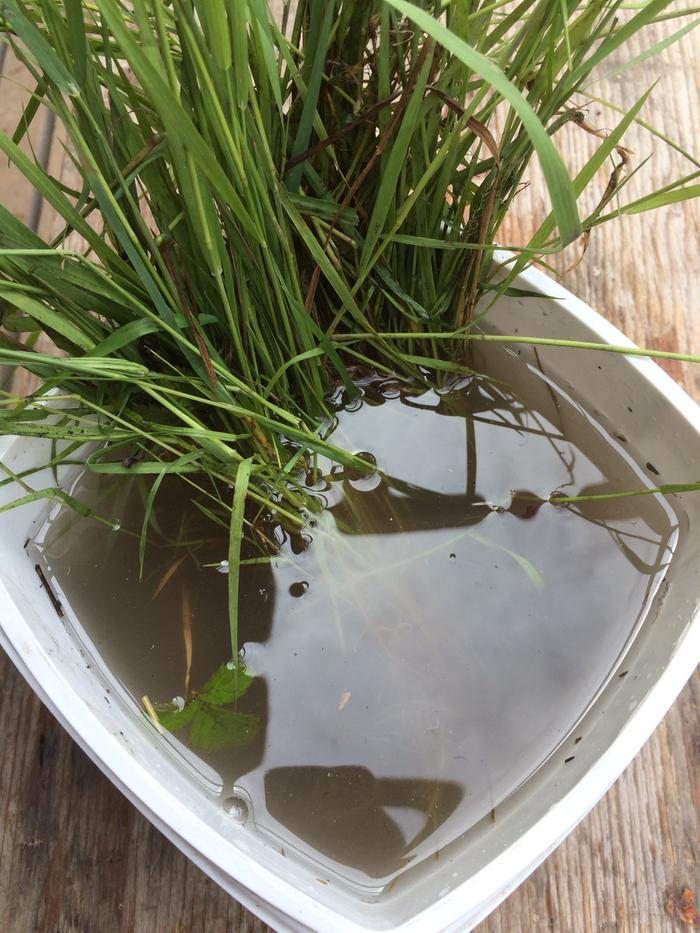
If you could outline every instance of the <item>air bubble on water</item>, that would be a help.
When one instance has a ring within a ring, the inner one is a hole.
[[[350,486],[358,492],[371,492],[380,486],[382,482],[382,476],[377,472],[373,472],[367,475],[359,477],[350,481]]]
[[[219,573],[228,574],[229,570],[229,564],[228,560],[222,560],[215,568]]]
[[[474,378],[471,374],[457,377],[444,386],[435,390],[437,395],[442,396],[453,394],[453,393],[462,391],[467,388],[473,383]]]
[[[399,384],[395,382],[387,382],[380,385],[379,390],[382,396],[386,399],[390,399],[399,397],[401,393],[401,389]]]
[[[329,481],[319,468],[315,473],[311,471],[308,472],[305,478],[305,484],[308,489],[314,491],[327,491],[330,487]]]
[[[237,661],[229,660],[226,664],[226,668],[229,670],[233,670],[238,667],[242,666],[245,656],[246,652],[245,645],[239,649],[238,653],[238,657]]]
[[[181,696],[177,696],[172,698],[172,704],[176,709],[177,711],[181,711],[185,705],[185,699]]]
[[[330,405],[335,411],[342,410],[344,401],[344,389],[340,386],[336,391],[329,396],[328,401]]]
[[[305,553],[311,545],[313,539],[310,535],[297,532],[292,532],[290,535],[290,542],[293,554],[297,555]]]
[[[376,470],[377,464],[377,460],[375,455],[368,451],[360,451],[354,455],[370,466],[371,470]]]
[[[245,825],[249,817],[250,809],[246,800],[238,794],[234,794],[223,801],[223,807],[226,813],[237,823],[241,825]]]

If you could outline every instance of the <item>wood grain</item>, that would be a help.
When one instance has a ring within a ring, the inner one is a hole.
[[[2,61],[0,92],[0,129],[11,135],[15,132],[22,109],[30,99],[34,83],[28,71],[15,57],[10,48],[0,46],[0,57]],[[0,168],[0,189],[3,205],[21,219],[39,230],[45,230],[51,219],[41,199],[16,169],[10,166],[4,156]],[[34,152],[54,173],[58,172],[62,158],[61,148],[53,132],[53,124],[44,108],[40,108],[20,145],[25,152]]]
[[[122,797],[78,749],[2,655],[0,659],[0,731],[4,752],[0,761],[0,928],[8,933],[184,933],[188,931],[262,933],[269,928],[241,908],[193,866]],[[520,888],[478,928],[478,933],[600,933],[669,933],[688,928],[666,912],[667,897],[686,887],[700,891],[700,786],[700,675],[695,675],[654,735],[617,784],[565,842]],[[565,277],[565,283],[641,344],[700,353],[700,208],[697,204],[672,207],[650,217],[630,217],[596,230],[584,261]],[[643,116],[691,150],[700,138],[700,33],[699,29],[654,62],[597,85],[598,94],[628,106],[658,77],[662,78]],[[665,183],[683,162],[637,128],[625,139],[638,161],[654,150],[654,157],[633,185],[636,194]],[[520,196],[502,242],[521,241],[547,209],[541,181],[533,174],[530,187]],[[561,140],[574,167],[590,152],[592,141],[580,130]],[[700,401],[700,368],[669,363],[670,372]],[[0,165],[0,197],[12,195],[22,214],[24,202],[17,180]],[[616,122],[612,114],[593,103],[587,108],[589,122],[606,128]],[[12,105],[4,82],[0,86],[0,121],[6,125]],[[575,247],[558,265],[561,270],[571,262]],[[648,44],[671,30],[659,28]],[[600,174],[600,192],[606,187],[606,171]]]

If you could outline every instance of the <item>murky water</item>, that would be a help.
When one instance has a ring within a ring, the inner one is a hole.
[[[146,486],[137,477],[110,494],[103,477],[84,476],[76,490],[121,528],[117,532],[64,512],[50,517],[31,548],[66,606],[84,627],[104,660],[134,697],[189,706],[176,735],[200,760],[202,779],[230,809],[234,790],[248,800],[254,825],[285,849],[316,861],[319,870],[370,891],[441,848],[488,814],[538,767],[569,732],[609,676],[640,622],[671,558],[676,532],[673,512],[659,496],[557,506],[537,501],[552,494],[581,495],[641,487],[647,482],[617,441],[544,378],[520,365],[517,389],[479,379],[449,393],[405,391],[396,380],[365,380],[362,403],[339,410],[334,442],[373,455],[383,474],[359,478],[321,463],[325,476],[312,489],[328,506],[302,535],[290,537],[272,524],[262,530],[280,546],[269,563],[247,565],[242,576],[240,637],[251,682],[233,684],[225,669],[210,679],[229,656],[226,575],[212,566],[226,557],[226,534],[189,505],[182,485],[164,483],[156,500],[156,522],[147,547],[143,582],[139,583],[137,541]],[[250,560],[263,552],[262,538],[245,550]]]

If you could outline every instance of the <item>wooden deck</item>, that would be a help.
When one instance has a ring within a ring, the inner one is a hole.
[[[0,737],[0,929],[9,933],[170,933],[263,932],[268,927],[240,907],[188,861],[117,792],[49,714],[4,656],[0,656]],[[555,853],[478,928],[480,933],[602,933],[663,933],[690,928],[677,901],[683,888],[699,892],[700,816],[700,675],[696,674],[641,753],[610,792]],[[669,207],[655,215],[630,217],[595,230],[585,260],[566,276],[563,282],[642,345],[700,353],[700,204]],[[655,61],[598,83],[593,92],[629,107],[657,77],[662,78],[642,116],[657,128],[700,156],[700,28]],[[642,130],[634,129],[625,138],[636,163],[653,151],[654,157],[632,184],[636,193],[664,184],[684,161]],[[537,178],[521,196],[502,242],[516,242],[534,225],[545,199]],[[13,128],[22,96],[20,69],[8,57],[0,90],[0,127]],[[30,192],[3,163],[0,167],[0,199],[24,218],[37,217]],[[666,368],[700,402],[700,369],[672,362]],[[567,139],[575,167],[593,142],[578,129]],[[586,106],[588,123],[605,129],[615,118],[594,102]],[[60,172],[60,147],[48,156]],[[601,193],[608,179],[603,171],[598,182]],[[37,126],[35,145],[41,145],[41,126]]]

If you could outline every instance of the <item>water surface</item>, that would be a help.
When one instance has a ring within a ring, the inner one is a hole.
[[[371,452],[381,472],[364,478],[321,462],[322,477],[310,489],[327,506],[301,535],[290,536],[272,522],[263,523],[244,555],[253,559],[278,547],[268,563],[247,565],[242,574],[240,637],[253,683],[239,699],[214,710],[219,741],[205,750],[190,740],[203,780],[225,802],[236,789],[249,799],[253,823],[286,851],[314,861],[320,873],[375,891],[476,824],[520,785],[565,738],[610,675],[642,619],[670,559],[676,533],[673,512],[659,496],[565,505],[540,502],[554,492],[569,496],[637,488],[647,483],[621,444],[540,374],[519,364],[516,387],[474,379],[449,392],[417,391],[392,380],[365,379],[360,402],[338,407],[334,442],[356,452]],[[133,696],[158,702],[191,699],[229,656],[226,575],[215,568],[226,555],[226,535],[189,504],[181,484],[165,482],[156,500],[156,524],[147,547],[144,580],[139,582],[136,534],[145,488],[137,479],[110,493],[102,478],[85,475],[75,490],[119,526],[118,532],[64,512],[51,513],[32,550],[107,664]],[[186,744],[195,726],[176,734]]]

